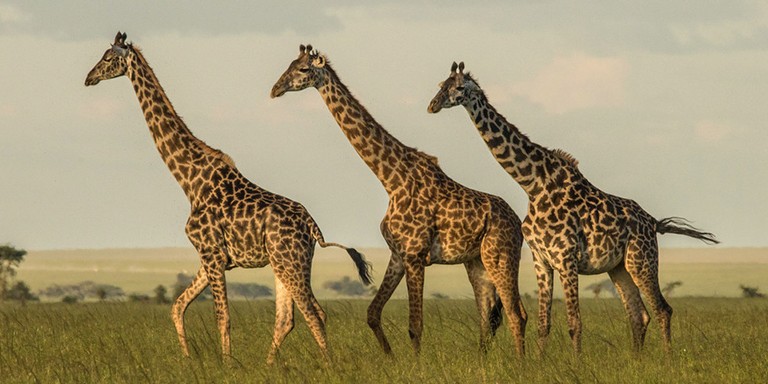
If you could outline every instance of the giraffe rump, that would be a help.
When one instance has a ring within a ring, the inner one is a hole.
[[[345,250],[353,261],[357,269],[359,277],[365,286],[370,285],[372,282],[371,272],[372,266],[359,251],[353,248],[347,247],[339,243],[325,242],[321,231],[316,223],[312,221],[310,228],[311,233],[322,249],[331,246],[341,248]]]
[[[716,239],[714,234],[710,232],[705,232],[693,227],[687,219],[679,217],[669,217],[657,221],[656,230],[659,234],[671,233],[678,234],[698,239],[708,244],[719,244],[719,241]]]

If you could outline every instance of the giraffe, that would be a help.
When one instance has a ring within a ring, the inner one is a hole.
[[[661,294],[658,281],[658,253],[657,234],[672,233],[688,236],[712,244],[718,243],[713,234],[695,229],[685,219],[673,217],[657,220],[634,201],[605,193],[590,183],[579,171],[577,160],[562,150],[551,150],[533,142],[516,127],[505,119],[490,103],[475,79],[468,73],[463,73],[464,65],[453,62],[449,77],[439,85],[440,89],[428,106],[428,112],[433,113],[458,105],[464,106],[496,160],[522,188],[529,197],[528,211],[522,226],[523,236],[532,250],[539,291],[539,308],[538,329],[540,350],[544,349],[549,332],[554,270],[558,272],[564,291],[569,331],[574,351],[580,353],[582,328],[578,297],[578,275],[608,273],[619,293],[631,324],[634,350],[641,350],[650,318],[640,293],[649,301],[661,329],[664,348],[670,351],[671,343],[670,321],[673,310]]]
[[[230,157],[195,137],[175,111],[153,71],[138,48],[125,42],[127,34],[118,32],[112,45],[89,73],[85,81],[86,86],[96,85],[101,81],[125,75],[130,79],[154,141],[163,160],[186,195],[191,205],[191,213],[186,225],[186,234],[200,255],[201,265],[192,282],[176,300],[171,313],[183,354],[189,356],[184,326],[184,314],[189,304],[209,285],[212,291],[223,356],[230,356],[230,323],[224,271],[238,267],[259,268],[270,264],[275,273],[276,315],[273,339],[267,362],[273,362],[281,344],[294,325],[293,314],[295,304],[304,317],[324,357],[328,358],[325,330],[326,315],[314,297],[310,283],[311,265],[316,241],[321,247],[334,246],[345,249],[354,262],[360,277],[366,284],[370,283],[369,266],[362,255],[355,250],[336,243],[326,243],[317,224],[301,204],[263,189],[246,179],[239,171]]]
[[[381,232],[391,251],[391,257],[381,285],[368,309],[367,320],[385,354],[393,353],[381,325],[382,309],[405,274],[409,303],[409,334],[414,351],[419,354],[423,327],[423,288],[425,267],[434,264],[464,264],[473,289],[480,317],[480,348],[485,351],[488,342],[499,326],[502,307],[509,320],[508,325],[515,338],[515,345],[518,355],[524,354],[524,332],[527,316],[519,294],[517,279],[522,241],[520,220],[507,203],[499,197],[469,189],[448,177],[441,169],[436,158],[403,144],[380,125],[343,84],[324,56],[308,46],[301,45],[298,58],[292,62],[273,87],[271,97],[278,97],[290,91],[299,91],[312,86],[317,89],[337,123],[358,154],[380,181],[389,196],[388,208],[380,226]]]

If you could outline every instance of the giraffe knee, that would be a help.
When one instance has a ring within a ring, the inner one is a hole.
[[[368,307],[367,316],[367,322],[370,328],[375,329],[373,330],[380,328],[381,324],[381,310],[372,305]]]
[[[373,315],[369,313],[367,320],[367,323],[370,328],[375,330],[376,329],[380,328],[380,319],[376,316]]]
[[[642,325],[644,329],[648,326],[651,320],[649,314],[645,311],[643,311],[642,314]]]
[[[289,333],[293,330],[295,326],[295,322],[293,318],[284,318],[278,323],[277,327],[282,330],[283,334],[285,334]]]

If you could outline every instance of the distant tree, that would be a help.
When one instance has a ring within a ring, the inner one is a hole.
[[[141,302],[145,303],[150,301],[150,296],[145,294],[136,293],[132,293],[127,296],[129,302]]]
[[[180,296],[188,286],[192,283],[194,276],[183,273],[178,273],[176,277],[176,281],[173,285],[173,296],[172,296],[174,300]],[[196,300],[205,300],[211,298],[212,294],[210,290],[210,287],[206,287]]]
[[[153,291],[155,295],[154,298],[154,302],[158,304],[164,304],[169,302],[169,300],[166,295],[167,293],[167,288],[163,285],[158,285]]]
[[[249,299],[253,299],[263,297],[270,297],[273,295],[272,290],[270,287],[262,285],[255,283],[236,283],[227,283],[227,290],[230,295],[242,296]]]
[[[366,296],[370,295],[371,291],[365,287],[362,283],[356,280],[352,280],[349,276],[345,276],[340,279],[342,280],[334,281],[328,281],[323,284],[323,287],[334,291],[341,295],[348,296]]]
[[[672,281],[674,282],[667,283],[662,290],[662,294],[665,296],[671,296],[673,292],[675,289],[684,284],[680,281]]]
[[[38,301],[39,299],[36,295],[32,294],[30,289],[25,282],[21,281],[17,281],[6,293],[6,299],[11,300],[20,301],[24,305],[28,301]]]
[[[27,253],[24,249],[17,249],[8,243],[4,245],[0,245],[0,301],[4,301],[7,297],[8,292],[11,287],[13,280],[16,275],[16,270]]]
[[[107,297],[107,290],[102,287],[100,287],[96,289],[95,293],[99,301],[104,301]]]
[[[78,297],[70,295],[67,295],[63,297],[61,301],[64,303],[71,304],[77,303],[79,301]]]
[[[758,292],[759,288],[757,287],[751,287],[743,285],[739,285],[742,291],[742,296],[746,298],[764,298],[765,294]]]
[[[433,292],[432,291],[431,296],[433,299],[448,299],[449,297],[449,296],[440,292]]]
[[[615,287],[613,283],[610,279],[606,279],[596,283],[594,283],[584,288],[590,291],[595,295],[595,298],[599,298],[600,294],[603,292],[607,292],[611,293],[614,297],[618,296]]]
[[[88,298],[96,298],[100,300],[123,297],[125,294],[121,287],[108,284],[98,284],[91,281],[84,281],[79,283],[63,285],[55,284],[49,286],[39,291],[39,295],[51,298],[56,298],[66,296],[74,296],[81,300]]]

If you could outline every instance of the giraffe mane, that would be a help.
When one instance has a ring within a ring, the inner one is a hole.
[[[462,74],[468,78],[473,82],[474,82],[477,87],[477,91],[484,97],[487,98],[484,91],[480,85],[477,79],[473,76],[471,72],[467,72]]]
[[[578,160],[569,153],[561,149],[555,149],[551,151],[553,155],[562,160],[563,160],[575,168],[578,169],[578,164],[579,164]]]
[[[236,168],[234,160],[228,155],[220,150],[210,146],[202,140],[191,134],[191,132],[182,118],[175,110],[171,102],[168,98],[161,84],[157,80],[153,70],[146,59],[143,55],[140,48],[132,43],[128,43],[125,47],[134,52],[138,60],[152,72],[152,76],[156,79],[156,86],[157,86],[170,110],[176,117],[185,130],[187,130],[202,149],[204,154],[205,155],[221,161],[232,168]]]
[[[423,158],[424,158],[433,164],[439,167],[439,159],[435,156],[431,155],[419,150],[414,148],[414,154],[415,154]]]

